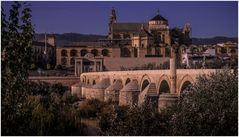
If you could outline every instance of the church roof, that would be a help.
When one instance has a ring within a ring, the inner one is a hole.
[[[113,25],[113,31],[116,32],[138,32],[140,29],[142,25],[143,24],[144,28],[147,29],[148,29],[148,23],[115,23]]]
[[[159,15],[154,16],[150,21],[167,21],[165,18],[158,14]]]
[[[32,43],[32,47],[33,46],[45,47],[45,42],[43,42],[33,41]],[[53,46],[48,43],[47,44],[47,47],[51,47]]]

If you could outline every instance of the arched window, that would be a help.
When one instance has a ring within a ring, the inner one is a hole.
[[[70,65],[74,65],[75,63],[75,58],[71,58],[70,63]]]
[[[70,51],[70,56],[77,56],[77,50],[74,49]]]
[[[165,43],[165,36],[166,35],[162,34],[162,42]]]
[[[93,81],[93,85],[97,84],[96,83],[94,79]]]
[[[62,58],[61,60],[61,64],[64,65],[68,64],[67,63],[67,59],[66,58]]]
[[[126,81],[125,84],[126,85],[131,81],[128,77]]]
[[[134,52],[134,57],[138,57],[138,49],[137,48],[133,48]]]
[[[80,53],[82,55],[80,56],[85,56],[88,52],[86,49],[82,49]]]
[[[121,57],[131,57],[131,53],[129,49],[127,48],[121,48],[120,51]]]
[[[141,88],[141,92],[149,85],[149,81],[147,80],[148,79],[144,80]]]
[[[102,51],[102,55],[105,56],[109,56],[109,50],[107,49],[103,49]]]
[[[61,52],[61,56],[67,56],[67,50],[63,49]]]
[[[181,93],[187,90],[192,84],[190,81],[185,81],[182,86],[180,92]]]
[[[95,56],[98,56],[98,50],[94,49],[92,51],[91,49],[91,53]]]
[[[160,85],[159,92],[159,94],[164,93],[170,93],[170,90],[168,82],[165,80],[163,80]]]

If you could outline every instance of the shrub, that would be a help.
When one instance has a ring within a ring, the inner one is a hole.
[[[92,99],[90,100],[86,100],[80,104],[79,112],[81,116],[85,118],[96,117],[98,113],[100,113],[105,106],[107,104],[104,102],[102,102],[96,99]]]
[[[56,65],[55,68],[55,70],[62,70],[63,69],[62,65]]]
[[[103,130],[103,135],[108,135],[115,136],[113,135],[122,136],[137,136],[158,135],[163,135],[166,133],[165,132],[161,130],[164,123],[162,122],[160,114],[154,111],[153,110],[153,109],[148,106],[144,106],[140,107],[134,106],[130,108],[112,105],[107,108],[105,108],[103,112],[99,115],[100,117],[100,125],[102,132]]]
[[[31,64],[30,69],[31,70],[36,70],[37,68],[35,64]]]
[[[51,64],[47,64],[46,69],[49,70],[52,68]]]
[[[190,91],[183,94],[178,103],[174,106],[169,111],[173,112],[172,114],[170,123],[171,127],[170,132],[171,130],[172,135],[233,135],[237,135],[238,133],[238,80],[237,75],[225,71],[223,72],[217,72],[212,74],[208,76],[200,76],[197,83],[192,87]]]

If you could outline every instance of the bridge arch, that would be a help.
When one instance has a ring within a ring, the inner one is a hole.
[[[124,85],[126,85],[131,81],[130,78],[127,78]]]
[[[142,77],[141,81],[140,82],[140,91],[142,92],[151,82],[151,80],[147,74],[144,74]]]
[[[82,76],[81,76],[80,80],[82,83],[86,83],[86,76],[84,75]]]
[[[158,95],[162,93],[170,93],[170,80],[168,76],[166,75],[162,75],[159,79],[158,85],[157,92]]]
[[[182,91],[190,85],[193,85],[195,83],[191,76],[189,76],[188,74],[184,76],[181,81],[180,84],[178,91],[178,94],[181,94]]]
[[[96,83],[96,81],[94,79],[92,82],[92,85],[95,85]]]

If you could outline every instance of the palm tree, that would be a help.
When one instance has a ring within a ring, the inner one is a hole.
[[[170,67],[170,72],[172,81],[171,82],[171,93],[176,93],[176,71],[177,67],[179,64],[176,65],[176,62],[180,63],[178,62],[180,61],[176,61],[176,56],[180,57],[179,56],[180,50],[179,52],[180,46],[184,45],[189,46],[191,44],[192,40],[191,40],[189,35],[191,30],[190,27],[191,26],[185,25],[183,29],[175,28],[174,28],[170,30],[171,44],[171,50]]]

